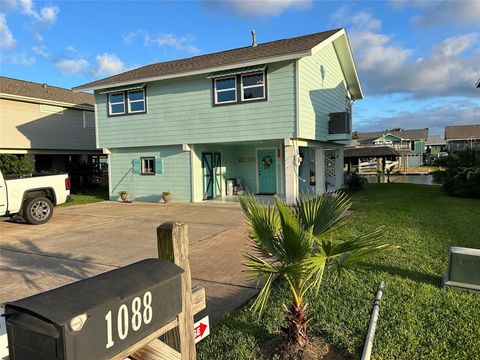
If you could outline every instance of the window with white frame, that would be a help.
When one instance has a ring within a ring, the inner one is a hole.
[[[121,115],[126,113],[125,104],[125,96],[124,92],[121,92],[117,93],[112,93],[108,95],[109,109],[109,115]]]
[[[214,79],[215,100],[215,104],[232,103],[237,101],[237,85],[236,78],[234,75],[233,77],[223,78]]]
[[[146,107],[145,106],[145,93],[144,89],[139,89],[141,90],[128,91],[127,95],[128,97],[128,112],[130,113],[134,113],[145,112]]]
[[[95,119],[94,112],[90,111],[83,111],[83,127],[86,128],[95,128]]]
[[[261,73],[245,74],[241,75],[241,95],[242,101],[248,101],[252,100],[265,99],[265,89],[264,72],[259,72]]]
[[[155,175],[155,157],[142,157],[141,160],[141,174],[144,175]]]

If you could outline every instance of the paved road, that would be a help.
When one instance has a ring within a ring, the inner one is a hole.
[[[247,280],[241,270],[242,250],[248,246],[243,216],[238,205],[222,204],[172,204],[104,202],[84,205],[56,208],[52,220],[45,225],[33,226],[20,223],[0,222],[0,281],[2,288],[0,295],[0,304],[44,291],[143,259],[156,256],[156,226],[165,221],[182,221],[189,225],[191,251],[190,255],[193,283],[206,287],[207,299],[207,312],[215,322],[223,313],[233,310],[244,303],[256,293],[255,284]]]

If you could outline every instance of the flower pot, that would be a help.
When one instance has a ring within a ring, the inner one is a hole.
[[[165,203],[168,203],[172,197],[172,195],[164,195],[166,194],[162,195],[162,199],[163,199]]]
[[[127,201],[129,194],[127,193],[121,193],[120,196],[123,201]]]

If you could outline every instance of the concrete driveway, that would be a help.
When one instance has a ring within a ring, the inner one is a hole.
[[[167,221],[182,221],[189,225],[191,249],[190,255],[193,283],[206,288],[207,300],[207,311],[214,322],[224,313],[240,306],[256,293],[255,284],[247,280],[241,270],[242,252],[247,246],[243,215],[238,205],[224,204],[172,204],[103,202],[84,205],[56,208],[52,220],[45,225],[33,226],[20,223],[0,222],[0,281],[2,288],[0,295],[0,304],[50,289],[147,258],[157,256],[156,241],[156,226]]]

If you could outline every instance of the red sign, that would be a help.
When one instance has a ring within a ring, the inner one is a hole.
[[[207,316],[202,319],[194,324],[194,329],[195,343],[199,342],[201,340],[210,334],[209,317]]]

